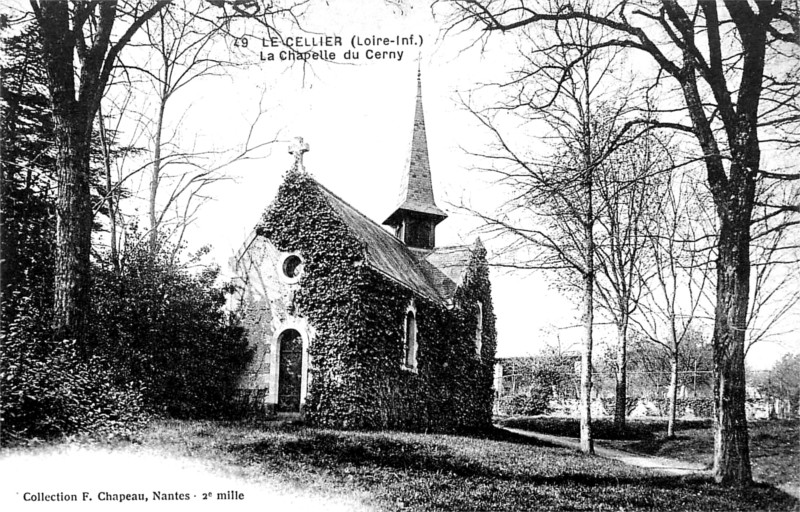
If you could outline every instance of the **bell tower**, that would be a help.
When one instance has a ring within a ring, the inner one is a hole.
[[[421,87],[421,75],[418,69],[416,106],[410,155],[407,175],[403,177],[400,194],[399,207],[382,223],[394,229],[396,237],[405,243],[408,247],[422,249],[433,249],[435,245],[435,226],[446,218],[447,214],[437,207],[434,200],[423,111]]]

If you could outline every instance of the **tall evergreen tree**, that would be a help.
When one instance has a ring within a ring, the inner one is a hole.
[[[52,296],[54,273],[56,174],[57,156],[50,98],[47,92],[47,74],[42,61],[43,50],[40,38],[34,26],[29,24],[16,34],[3,37],[6,59],[0,67],[0,105],[3,157],[0,161],[2,177],[0,204],[2,211],[2,236],[0,241],[2,282],[2,315],[7,320],[13,317],[19,297],[24,295],[35,301],[35,306],[47,309],[52,308]],[[90,140],[89,152],[90,162],[89,173],[90,201],[99,215],[109,215],[102,197],[106,192],[101,173],[102,150],[98,135]],[[113,146],[107,149],[112,159],[127,148],[120,149]],[[101,229],[93,217],[92,229]]]
[[[54,225],[55,152],[53,148],[53,129],[48,98],[43,89],[46,77],[41,61],[41,46],[35,31],[29,27],[18,34],[3,38],[6,58],[0,70],[0,115],[2,130],[3,157],[0,161],[0,171],[2,178],[0,207],[2,211],[2,236],[0,240],[0,272],[2,276],[2,315],[5,322],[14,316],[19,296],[24,295],[35,301],[35,305],[45,309],[51,302]]]

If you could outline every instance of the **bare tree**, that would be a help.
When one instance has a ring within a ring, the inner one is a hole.
[[[744,343],[750,290],[750,230],[758,182],[765,179],[792,180],[800,177],[798,172],[778,172],[762,167],[762,146],[778,151],[796,150],[800,119],[797,47],[800,43],[800,18],[797,1],[767,0],[696,0],[633,0],[576,7],[572,1],[545,0],[526,2],[455,0],[454,26],[481,27],[485,34],[507,32],[531,26],[549,27],[576,19],[606,29],[602,39],[581,48],[588,55],[600,49],[615,48],[636,51],[648,58],[649,86],[674,92],[675,103],[663,106],[664,114],[658,121],[639,120],[648,125],[672,129],[692,136],[699,148],[718,219],[718,253],[714,341],[715,364],[715,441],[714,474],[717,481],[738,486],[752,482],[745,405]],[[798,211],[797,205],[771,204],[777,210]]]
[[[662,397],[661,390],[668,396],[672,377],[673,356],[668,344],[656,344],[640,332],[636,324],[633,324],[629,342],[629,366],[633,387],[638,388],[639,396]],[[681,341],[679,360],[679,377],[682,373],[683,378],[679,380],[680,385],[691,390],[693,396],[698,397],[698,387],[701,394],[708,394],[711,388],[711,373],[712,361],[710,339],[706,331],[690,328]]]
[[[598,268],[596,279],[597,302],[599,309],[607,315],[616,327],[617,334],[616,349],[616,359],[613,365],[615,381],[615,399],[614,422],[617,429],[625,430],[627,407],[627,359],[626,355],[631,316],[637,311],[644,288],[645,269],[651,261],[647,233],[658,220],[658,194],[663,188],[664,173],[671,171],[671,162],[667,146],[653,133],[649,133],[619,149],[610,157],[606,173],[598,175],[598,193],[604,212],[599,218],[598,226],[603,242],[596,244]]]
[[[244,143],[235,148],[204,147],[197,150],[197,143],[186,143],[192,139],[185,117],[196,109],[192,106],[181,108],[177,116],[174,104],[180,101],[180,92],[204,81],[226,77],[232,80],[231,69],[247,68],[239,56],[233,57],[229,47],[229,39],[224,37],[229,30],[229,19],[209,4],[180,1],[174,1],[143,26],[140,38],[128,44],[130,49],[120,68],[120,81],[111,89],[126,99],[119,114],[128,121],[133,143],[150,147],[144,167],[150,172],[149,188],[146,193],[149,228],[147,236],[150,253],[155,256],[164,241],[170,240],[176,251],[181,245],[185,232],[199,209],[209,198],[208,186],[232,178],[223,170],[234,162],[258,157],[257,152],[275,141],[258,140],[256,126],[264,112],[264,93],[249,128],[245,127]],[[125,176],[126,180],[143,170],[140,166]]]
[[[163,0],[149,6],[135,4],[126,9],[130,22],[112,42],[112,37],[119,13],[117,1],[97,2],[40,2],[32,0],[31,5],[37,20],[44,51],[56,138],[58,181],[56,216],[56,267],[53,325],[57,336],[80,336],[84,325],[84,313],[88,299],[88,278],[91,241],[92,212],[90,194],[89,148],[94,119],[104,90],[119,53],[146,21],[169,3]]]
[[[674,437],[675,431],[679,360],[685,356],[684,345],[698,335],[699,327],[715,305],[716,277],[712,263],[715,256],[716,238],[716,220],[703,205],[711,202],[707,192],[688,175],[671,176],[668,190],[659,206],[663,222],[648,233],[653,253],[652,264],[653,272],[645,277],[647,290],[638,325],[647,338],[665,350],[670,360],[670,373],[668,421],[668,437]],[[797,244],[789,228],[794,224],[789,212],[766,213],[755,220],[751,256],[752,266],[750,307],[748,312],[745,352],[758,342],[780,333],[775,329],[797,304],[800,293],[796,282]],[[765,201],[769,192],[761,191],[757,196]]]
[[[106,121],[102,111],[102,107],[98,106],[98,122],[103,161],[103,166],[105,178],[105,199],[107,206],[110,226],[109,230],[110,238],[110,257],[114,268],[116,272],[120,271],[118,251],[117,220],[118,201],[115,201],[120,195],[113,193],[111,165],[111,157],[110,153],[111,143],[107,134]]]
[[[127,163],[143,152],[143,148],[135,146],[138,136],[127,134],[128,141],[126,145],[122,145],[121,138],[123,134],[122,127],[126,120],[126,112],[132,98],[131,89],[126,89],[127,94],[123,95],[119,102],[115,101],[106,94],[101,102],[97,115],[97,129],[100,140],[105,186],[97,189],[101,199],[95,202],[93,214],[97,223],[97,215],[104,206],[108,212],[109,228],[109,255],[112,265],[117,273],[121,270],[120,251],[124,244],[124,238],[126,222],[124,213],[120,206],[123,199],[130,197],[131,192],[127,186],[129,180],[145,170],[148,165],[140,165],[132,170]]]
[[[664,349],[668,355],[670,363],[670,376],[667,437],[674,437],[675,429],[679,363],[682,347],[685,341],[698,332],[709,290],[714,287],[709,274],[713,252],[708,246],[714,239],[703,230],[709,225],[704,218],[704,200],[696,182],[687,174],[670,176],[665,185],[658,189],[663,195],[657,205],[660,223],[646,225],[646,239],[650,249],[647,268],[639,268],[645,292],[639,314],[634,319],[639,331],[652,342]]]
[[[601,29],[580,20],[569,20],[546,34],[523,34],[520,44],[530,48],[524,68],[499,88],[510,92],[498,106],[483,111],[471,110],[492,134],[495,141],[495,153],[472,153],[491,162],[485,169],[500,176],[499,182],[510,187],[511,198],[496,216],[473,212],[484,221],[485,229],[507,241],[506,259],[496,264],[512,268],[554,271],[580,293],[583,335],[580,396],[581,402],[581,449],[587,453],[594,453],[591,424],[592,357],[596,269],[597,221],[603,215],[604,205],[599,203],[598,184],[601,176],[611,176],[612,156],[627,140],[620,136],[619,124],[624,120],[628,105],[612,94],[603,96],[598,93],[607,83],[616,83],[612,67],[617,52],[599,50],[595,53],[584,55],[577,49],[600,37],[595,31]],[[532,125],[539,135],[523,137],[506,128],[510,117]],[[553,148],[551,153],[533,158],[532,141],[545,141]]]
[[[151,254],[158,252],[160,227],[180,196],[187,194],[190,199],[182,209],[185,216],[192,210],[191,200],[200,194],[200,189],[222,178],[214,173],[210,173],[201,162],[210,152],[200,153],[182,150],[173,141],[176,135],[167,136],[165,123],[168,107],[177,93],[194,82],[224,73],[237,64],[220,51],[220,35],[224,34],[226,27],[215,20],[212,12],[214,8],[207,4],[189,4],[185,2],[171,4],[168,8],[161,11],[144,25],[146,66],[137,66],[126,62],[126,70],[135,69],[145,76],[152,88],[156,101],[152,103],[156,111],[154,116],[146,116],[145,127],[149,127],[153,157],[151,171],[148,206],[150,224],[149,241]],[[158,193],[165,181],[175,181],[163,205],[158,205]],[[182,168],[176,181],[164,174],[168,166],[178,166]]]
[[[800,204],[800,187],[765,187],[762,183],[762,188],[758,194],[758,204],[752,228],[751,260],[753,264],[751,279],[751,294],[748,311],[745,350],[746,354],[756,343],[777,339],[790,333],[792,326],[788,321],[796,311],[800,297],[800,270],[797,265],[800,260],[800,235],[795,227],[799,222],[794,212],[777,210],[761,205],[774,204]]]
[[[121,52],[146,23],[169,4],[169,0],[146,3],[136,0],[78,1],[46,1],[30,0],[42,41],[56,138],[58,186],[57,194],[54,305],[53,326],[56,337],[80,337],[83,331],[88,300],[88,282],[91,245],[92,211],[89,177],[89,150],[95,117],[102,97]],[[220,18],[224,20],[234,16],[248,16],[268,27],[273,27],[273,18],[291,13],[291,8],[270,2],[267,6],[253,0],[245,3],[220,1]]]

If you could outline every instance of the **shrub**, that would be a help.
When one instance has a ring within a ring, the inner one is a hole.
[[[709,418],[713,417],[714,406],[714,402],[713,398],[707,397],[700,397],[696,398],[678,398],[676,402],[676,413],[678,417],[683,415],[687,407],[691,409],[697,417],[705,418]],[[652,400],[662,416],[667,416],[669,409],[669,398],[658,398]]]
[[[609,414],[613,415],[615,410],[616,402],[616,397],[605,397],[600,399],[604,409],[609,412]],[[635,397],[627,396],[626,399],[626,414],[629,415],[635,409],[639,402],[639,398]]]
[[[5,326],[0,338],[0,379],[3,383],[3,391],[0,400],[4,444],[16,438],[46,438],[82,434],[100,435],[107,438],[129,435],[143,423],[141,394],[131,385],[120,386],[115,383],[110,369],[98,358],[87,359],[81,356],[74,340],[51,341],[48,331],[39,328],[45,315],[41,315],[25,301],[21,302],[19,315]]]
[[[118,383],[141,382],[146,407],[153,412],[181,418],[215,418],[226,414],[232,402],[236,381],[249,357],[244,331],[235,317],[222,310],[226,300],[226,289],[215,284],[220,269],[207,266],[198,273],[190,273],[165,250],[153,259],[144,245],[132,243],[127,246],[123,268],[119,272],[109,267],[96,267],[94,272],[93,303],[90,319],[91,330],[89,344],[92,352],[114,362]]]
[[[527,388],[527,392],[504,396],[498,400],[495,410],[501,414],[524,415],[533,415],[546,414],[552,411],[550,401],[568,393],[570,376],[572,372],[572,361],[554,353],[547,353],[536,356],[510,359],[510,370],[517,374],[518,382],[522,381]]]
[[[496,410],[501,414],[516,415],[538,415],[550,412],[549,400],[552,394],[551,390],[539,385],[534,384],[528,393],[521,393],[514,395],[509,395],[498,399]]]

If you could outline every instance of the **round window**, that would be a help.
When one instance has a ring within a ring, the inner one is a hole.
[[[299,277],[302,271],[302,260],[299,256],[295,255],[290,255],[285,258],[282,267],[283,272],[286,277],[291,279],[295,279]]]

